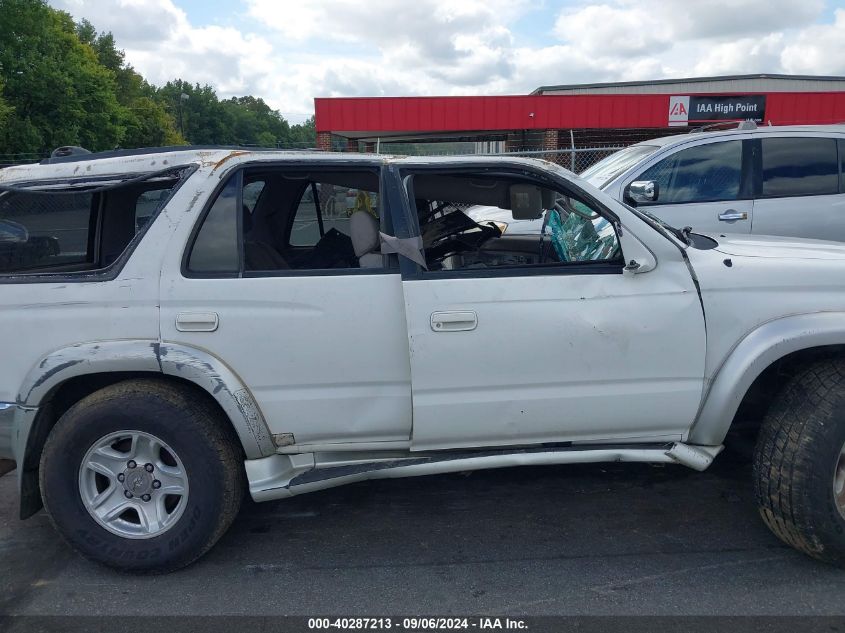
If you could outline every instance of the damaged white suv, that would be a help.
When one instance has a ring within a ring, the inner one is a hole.
[[[813,557],[842,565],[845,552],[845,245],[821,242],[680,232],[611,198],[552,163],[500,157],[438,159],[183,148],[61,157],[0,171],[0,456],[16,460],[23,518],[45,507],[63,538],[89,558],[123,569],[165,571],[187,565],[212,547],[233,520],[245,491],[260,502],[356,481],[507,466],[609,461],[679,463],[703,471],[735,433],[757,435],[753,472],[761,517],[780,538]],[[499,208],[514,221],[542,219],[544,232],[507,232],[507,222],[477,222],[464,210],[479,206]]]

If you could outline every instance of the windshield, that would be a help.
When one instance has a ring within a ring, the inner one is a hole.
[[[614,178],[627,170],[641,160],[655,152],[660,147],[648,145],[633,145],[612,154],[581,173],[580,176],[601,189]]]

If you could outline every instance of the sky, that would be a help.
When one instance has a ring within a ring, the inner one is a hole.
[[[221,97],[251,94],[265,100],[292,122],[300,122],[312,114],[314,96],[365,96],[524,94],[542,85],[756,73],[845,75],[845,0],[606,0],[598,2],[579,0],[48,0],[51,5],[92,22],[99,31],[111,31],[130,64],[156,86],[176,78],[213,86]]]

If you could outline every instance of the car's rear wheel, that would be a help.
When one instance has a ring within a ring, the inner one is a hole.
[[[72,546],[91,559],[116,568],[139,571],[170,571],[191,563],[213,546],[235,517],[244,489],[241,449],[228,423],[204,395],[158,380],[146,379],[122,382],[95,392],[69,409],[52,430],[41,458],[40,473],[43,502],[57,529]]]
[[[754,464],[755,492],[761,516],[770,529],[784,542],[817,559],[845,567],[845,360],[825,360],[808,366],[794,375],[772,404],[760,432],[755,449]]]

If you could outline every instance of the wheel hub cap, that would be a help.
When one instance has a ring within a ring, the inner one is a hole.
[[[123,485],[126,491],[130,492],[136,497],[140,497],[151,492],[153,489],[152,484],[154,479],[152,475],[141,468],[137,468],[124,470],[124,478]]]

